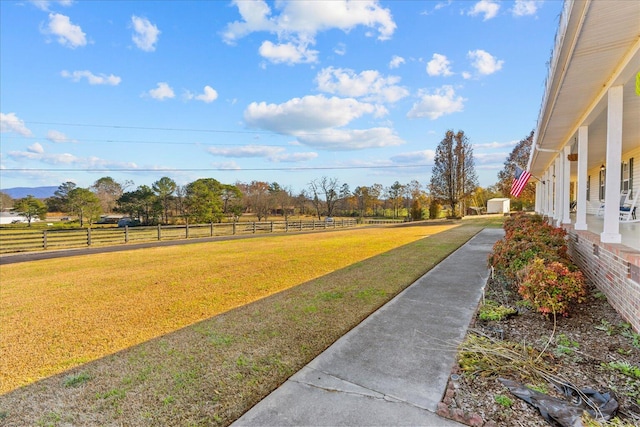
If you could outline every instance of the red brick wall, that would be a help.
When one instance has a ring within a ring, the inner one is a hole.
[[[575,230],[569,225],[564,227],[568,233],[569,239],[568,243],[569,253],[573,260],[580,268],[584,275],[603,292],[612,306],[627,322],[631,324],[635,331],[640,333],[640,252],[623,245],[615,244],[601,243],[598,235],[588,231]]]

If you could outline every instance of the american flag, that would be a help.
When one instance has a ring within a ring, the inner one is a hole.
[[[519,197],[529,180],[531,176],[529,172],[522,169],[516,166],[515,171],[515,177],[511,187],[510,194],[514,197]]]

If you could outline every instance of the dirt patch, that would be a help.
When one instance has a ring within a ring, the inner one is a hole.
[[[523,306],[518,294],[506,283],[494,279],[489,281],[485,289],[485,298],[518,309],[518,314],[501,321],[484,321],[477,318],[472,325],[467,337],[486,334],[498,343],[514,343],[521,347],[528,346],[534,355],[542,354],[538,361],[557,376],[562,378],[581,389],[587,387],[602,393],[611,392],[619,404],[618,417],[630,425],[640,426],[640,338],[609,304],[603,294],[590,285],[587,302],[574,306],[570,317],[556,319],[556,323],[543,315]],[[488,372],[464,372],[459,366],[454,372],[447,391],[439,409],[440,414],[469,425],[480,426],[521,426],[528,427],[549,425],[536,409],[515,396],[498,380],[498,376],[521,382],[555,397],[564,398],[552,384],[513,369],[503,369],[499,374]]]

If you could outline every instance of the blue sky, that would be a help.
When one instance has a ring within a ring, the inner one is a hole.
[[[277,182],[297,193],[312,180],[327,176],[354,187],[417,181],[428,185],[435,149],[448,129],[463,130],[473,145],[480,184],[485,187],[497,182],[497,174],[515,144],[535,128],[562,1],[350,1],[346,0],[316,1],[0,1],[0,100],[1,128],[0,187],[57,185],[68,180],[86,188],[105,175],[142,186],[168,175],[181,185],[206,176],[227,184],[255,181]]]

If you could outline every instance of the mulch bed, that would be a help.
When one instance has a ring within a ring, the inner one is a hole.
[[[518,314],[501,321],[483,321],[477,318],[470,325],[470,334],[475,331],[487,335],[500,342],[522,343],[530,346],[537,352],[544,352],[544,360],[555,372],[579,388],[589,387],[602,393],[610,391],[619,403],[618,417],[628,425],[640,426],[640,378],[623,374],[619,370],[611,369],[610,363],[626,363],[640,372],[640,335],[634,333],[607,301],[603,294],[590,285],[587,302],[574,306],[569,317],[557,318],[555,330],[553,320],[535,311],[522,308],[519,295],[504,282],[490,278],[485,288],[485,298],[519,309]],[[438,408],[438,414],[472,426],[548,426],[549,422],[542,417],[537,409],[516,397],[498,380],[497,375],[489,375],[465,373],[456,366],[444,397]],[[532,385],[543,388],[546,393],[552,396],[564,398],[552,385],[538,383]],[[515,372],[502,376],[512,380],[528,382]],[[508,397],[512,402],[511,406],[505,405],[500,396]]]

